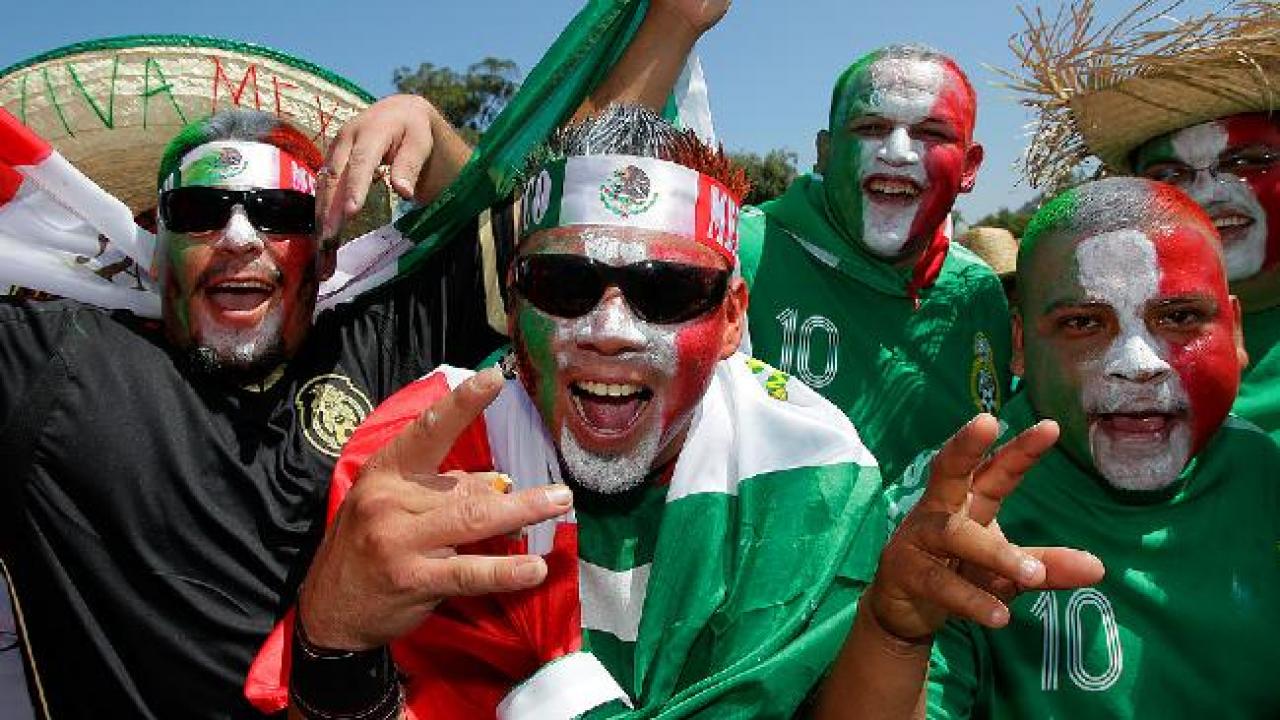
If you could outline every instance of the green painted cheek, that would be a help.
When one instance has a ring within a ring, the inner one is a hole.
[[[1079,462],[1091,466],[1092,460],[1088,439],[1087,421],[1082,406],[1082,389],[1078,381],[1062,371],[1076,361],[1044,343],[1029,338],[1026,349],[1029,370],[1027,381],[1034,407],[1039,416],[1056,420],[1061,430],[1059,444]]]
[[[544,419],[549,422],[554,416],[558,369],[556,365],[552,348],[552,339],[556,329],[555,322],[541,313],[525,305],[519,312],[517,318],[518,342],[523,344],[523,349],[536,374],[536,395],[534,399]]]
[[[848,135],[847,131],[839,130],[843,137],[836,139],[833,131],[833,144],[824,181],[828,204],[844,236],[859,242],[863,234],[864,197],[861,186],[863,174],[862,159],[862,142]]]
[[[187,263],[187,258],[184,250],[191,244],[185,235],[170,235],[163,243],[169,271],[164,292],[168,303],[172,308],[172,317],[180,327],[183,337],[189,337],[192,331],[190,302],[191,294],[185,287],[184,269]]]

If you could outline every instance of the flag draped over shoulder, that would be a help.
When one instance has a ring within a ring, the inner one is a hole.
[[[392,644],[393,655],[407,679],[407,703],[417,719],[620,717],[790,717],[812,691],[843,644],[861,592],[870,579],[887,530],[877,467],[844,414],[806,386],[759,362],[737,354],[719,363],[674,467],[630,503],[606,506],[578,505],[573,516],[532,526],[519,541],[501,537],[459,550],[466,553],[543,553],[550,567],[547,582],[532,591],[446,600],[413,632]],[[560,481],[557,455],[521,382],[513,380],[456,442],[440,470],[501,471],[523,489]],[[330,521],[366,459],[471,373],[445,367],[400,391],[375,411],[346,446],[330,490]],[[284,707],[288,665],[284,652],[290,621],[279,625],[250,670],[246,693],[265,712]]]
[[[416,267],[476,216],[512,191],[528,154],[573,112],[614,66],[642,21],[648,4],[645,0],[592,0],[572,21],[532,71],[483,137],[462,173],[430,206],[412,210],[397,221],[346,242],[339,250],[336,273],[319,288],[318,312],[346,301]],[[151,260],[155,236],[129,222],[128,207],[81,173],[9,113],[0,108],[0,145],[7,149],[0,171],[0,292],[13,285],[57,294],[111,309],[124,309],[148,317],[159,317],[160,303]],[[713,137],[705,84],[697,57],[691,57],[665,110],[668,119],[693,128],[706,138]],[[34,143],[42,147],[44,166],[30,158],[12,158],[10,148],[27,147]]]

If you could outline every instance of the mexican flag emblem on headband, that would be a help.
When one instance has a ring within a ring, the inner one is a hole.
[[[690,238],[716,251],[732,263],[736,263],[740,204],[719,181],[676,163],[653,158],[624,155],[593,155],[571,157],[549,163],[526,184],[522,202],[521,239],[544,229],[582,225],[628,227],[675,234]]]

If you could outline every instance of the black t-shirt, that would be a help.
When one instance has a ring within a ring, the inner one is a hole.
[[[52,718],[254,717],[240,689],[251,659],[273,624],[291,604],[322,532],[328,479],[342,444],[362,418],[387,395],[443,362],[469,367],[503,341],[486,324],[480,253],[475,242],[452,242],[432,257],[417,273],[319,317],[300,352],[265,391],[232,387],[189,372],[181,358],[168,352],[157,324],[71,302],[0,301],[0,549],[30,651],[28,671]]]

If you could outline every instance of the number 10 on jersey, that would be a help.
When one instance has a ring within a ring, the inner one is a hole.
[[[1099,692],[1109,689],[1118,681],[1123,669],[1123,653],[1113,607],[1104,594],[1093,588],[1083,588],[1072,593],[1066,605],[1060,631],[1058,600],[1056,592],[1041,592],[1030,611],[1043,622],[1043,649],[1041,675],[1041,686],[1043,691],[1056,691],[1059,687],[1060,664],[1065,643],[1067,673],[1073,685],[1084,691]],[[1090,671],[1085,662],[1086,647],[1082,617],[1087,608],[1099,613],[1107,657],[1106,667],[1099,673]],[[1066,643],[1060,642],[1064,633]]]

